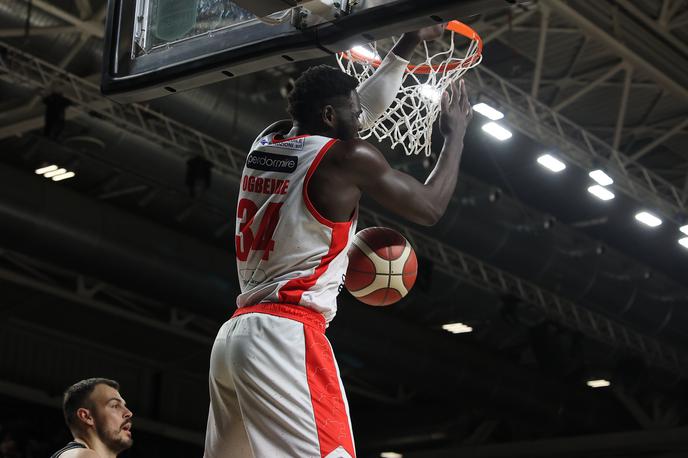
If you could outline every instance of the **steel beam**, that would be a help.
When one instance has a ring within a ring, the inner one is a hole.
[[[65,33],[80,33],[79,29],[73,26],[56,26],[54,27],[31,27],[28,31],[24,28],[8,28],[0,29],[0,38],[10,38],[39,36],[48,35],[53,35]]]
[[[89,21],[84,21],[45,0],[31,0],[33,6],[37,7],[46,12],[78,28],[81,32],[103,39],[105,34],[104,26],[98,23]]]
[[[110,199],[116,197],[138,193],[148,190],[148,186],[144,185],[134,185],[121,189],[105,192],[99,195],[98,198],[102,200]]]
[[[466,80],[472,93],[483,93],[496,102],[507,112],[507,122],[526,135],[548,146],[555,146],[570,161],[585,169],[604,165],[614,177],[616,189],[647,205],[651,205],[667,219],[679,223],[688,211],[679,189],[659,175],[637,163],[624,164],[621,153],[599,137],[594,135],[546,105],[534,99],[528,94],[505,79],[485,67],[476,67],[467,74]]]
[[[93,12],[91,2],[90,0],[74,0],[75,5],[79,11],[80,19],[85,20],[92,16]]]
[[[580,90],[552,107],[553,110],[558,112],[570,104],[576,101],[589,92],[608,80],[624,67],[624,63],[620,63],[613,67],[590,83],[588,83]]]
[[[409,227],[401,226],[399,222],[364,208],[360,214],[362,223],[397,227],[417,248],[418,254],[435,260],[435,267],[460,281],[466,281],[488,291],[512,294],[537,307],[553,319],[592,338],[613,346],[627,349],[637,354],[650,364],[659,366],[680,374],[684,373],[688,367],[688,358],[678,353],[675,349],[623,326],[574,303],[460,252],[456,249]],[[62,81],[63,96],[72,101],[75,109],[97,113],[98,117],[125,131],[165,147],[172,153],[186,157],[200,155],[215,165],[215,170],[238,182],[241,177],[245,156],[245,151],[219,141],[140,104],[117,105],[113,104],[102,104],[102,108],[94,110],[93,105],[102,99],[98,86],[0,42],[0,48],[5,48],[7,57],[6,71],[19,76],[27,83],[33,83],[38,90],[45,84],[46,78]]]
[[[532,9],[517,15],[509,21],[483,37],[483,43],[486,44],[498,38],[506,32],[510,31],[514,25],[519,24],[530,18],[538,10]]]
[[[549,25],[550,11],[548,7],[541,7],[540,10],[541,16],[537,54],[534,72],[531,89],[531,95],[534,99],[538,99],[538,93],[544,60],[546,42],[548,25]]]
[[[673,35],[666,26],[669,22],[655,21],[644,13],[631,2],[628,0],[617,0],[615,1],[636,18],[654,30],[665,40],[680,50],[686,55],[688,55],[688,45],[684,42]],[[662,13],[669,8],[665,8],[666,2],[665,2],[662,8]]]
[[[661,86],[684,100],[688,101],[688,89],[683,86],[672,79],[659,69],[612,36],[606,31],[602,29],[586,18],[565,2],[561,0],[542,0],[540,4],[549,6],[553,11],[577,24],[584,32],[592,36],[603,43],[618,55],[641,71],[649,76]]]
[[[610,78],[618,73],[624,66],[623,62],[614,66],[605,73],[594,80],[587,84],[579,91],[574,94],[572,94],[568,97],[552,107],[553,111],[560,111],[582,97],[586,94],[602,84]]]
[[[617,117],[612,147],[615,150],[619,150],[626,113],[632,79],[633,71],[632,67],[627,66],[625,70],[624,84]]]
[[[654,360],[656,365],[658,354],[649,360],[647,352],[654,353],[664,345],[654,341],[649,348],[646,337],[600,315],[517,277],[487,264],[435,239],[401,224],[392,218],[361,208],[359,214],[359,220],[362,226],[382,226],[395,228],[404,235],[415,248],[418,255],[425,258],[433,259],[435,268],[452,277],[489,292],[497,292],[514,295],[523,301],[537,307],[551,319],[592,338],[617,347],[620,339],[624,348],[631,348],[644,355],[647,361]],[[688,364],[688,360],[683,362],[683,356],[679,356],[673,369],[682,374],[688,367],[678,368]],[[675,354],[675,349],[665,348],[671,352]]]
[[[651,151],[656,147],[678,133],[686,127],[688,127],[688,119],[684,119],[684,120],[646,146],[636,152],[626,159],[627,164],[638,160],[647,154]]]
[[[201,333],[173,325],[167,311],[169,307],[115,287],[81,275],[6,249],[0,249],[0,260],[4,261],[5,266],[0,268],[0,280],[8,282],[82,305],[116,317],[150,327],[203,345],[211,345],[214,335]],[[204,329],[209,327],[206,319],[186,312],[186,315],[201,323],[198,328]],[[86,284],[96,284],[102,283],[97,289],[82,287]],[[122,306],[127,302],[133,311]],[[219,323],[212,322],[214,328],[219,328]],[[67,285],[65,278],[70,279]],[[145,315],[140,311],[146,311]]]
[[[688,12],[685,12],[671,21],[669,25],[669,29],[671,30],[682,27],[688,25]]]

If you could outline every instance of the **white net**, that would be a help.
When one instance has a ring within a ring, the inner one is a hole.
[[[482,56],[479,36],[471,41],[461,57],[454,43],[455,35],[462,36],[452,31],[447,50],[432,53],[427,42],[423,43],[425,60],[422,64],[409,67],[404,75],[401,88],[392,104],[371,128],[361,131],[359,136],[364,139],[374,136],[379,140],[390,139],[393,150],[399,144],[407,155],[424,153],[428,157],[431,153],[431,145],[432,127],[440,112],[442,95],[451,83],[462,77],[467,71],[480,63]],[[380,61],[376,42],[368,45],[337,54],[337,59],[341,69],[362,82],[373,74]]]

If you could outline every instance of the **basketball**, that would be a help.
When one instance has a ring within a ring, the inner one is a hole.
[[[349,264],[344,285],[350,293],[359,300],[369,305],[378,306],[385,306],[395,303],[408,294],[415,282],[417,274],[417,260],[414,250],[404,236],[392,229],[381,227],[370,227],[357,233],[348,252]]]

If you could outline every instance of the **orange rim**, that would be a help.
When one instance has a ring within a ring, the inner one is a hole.
[[[443,73],[454,69],[458,67],[468,67],[473,65],[481,57],[483,46],[482,38],[469,26],[457,20],[452,20],[446,24],[446,29],[477,42],[477,52],[470,57],[457,62],[446,65],[426,65],[428,64],[417,65],[409,64],[406,71],[410,73],[421,74],[437,73],[439,72]],[[352,60],[369,64],[376,68],[380,65],[381,61],[379,58],[370,58],[354,51],[350,51]],[[349,59],[349,53],[342,52],[338,53],[344,58]]]

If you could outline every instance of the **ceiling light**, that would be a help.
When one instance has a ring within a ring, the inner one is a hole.
[[[636,214],[635,219],[651,227],[656,227],[662,224],[662,220],[657,217],[649,212],[644,211]]]
[[[380,455],[381,458],[403,458],[403,455],[399,453],[393,452],[382,452]]]
[[[68,171],[68,172],[55,176],[52,177],[52,180],[55,181],[60,181],[71,178],[75,176],[75,173],[71,171]]]
[[[427,84],[423,84],[419,86],[420,95],[434,103],[438,103],[441,98],[441,91],[436,88]]]
[[[687,225],[681,226],[679,229],[681,232],[687,235],[688,235],[688,223]]]
[[[46,173],[54,171],[58,169],[58,166],[56,165],[49,165],[51,166],[42,167],[35,170],[35,173],[41,175],[45,174]]]
[[[500,125],[494,122],[489,122],[482,126],[482,130],[496,138],[501,141],[507,140],[512,137],[512,133]]]
[[[450,323],[448,324],[442,325],[442,329],[455,334],[472,332],[473,328],[462,323]]]
[[[589,175],[590,177],[595,180],[598,184],[602,186],[606,186],[610,185],[614,182],[612,178],[607,175],[604,171],[598,169],[590,172]]]
[[[588,187],[588,192],[589,192],[598,198],[605,201],[609,200],[614,199],[615,195],[607,189],[599,185],[595,185]]]
[[[59,169],[48,172],[43,175],[46,178],[51,178],[55,176],[63,174],[67,172],[67,170],[63,168],[59,168]]]
[[[371,61],[380,60],[379,54],[373,49],[367,46],[358,45],[351,48],[350,52],[358,57]]]
[[[566,168],[565,164],[553,156],[549,154],[545,154],[538,157],[537,162],[541,165],[556,173],[560,172]]]
[[[504,114],[501,112],[490,106],[482,102],[472,106],[475,111],[486,117],[491,120],[494,121],[504,118]]]
[[[591,387],[592,388],[596,388],[607,387],[611,385],[611,383],[607,380],[603,379],[600,379],[596,380],[591,380],[586,382],[587,386]]]
[[[685,237],[678,240],[678,243],[682,245],[683,247],[688,248],[688,237]]]

